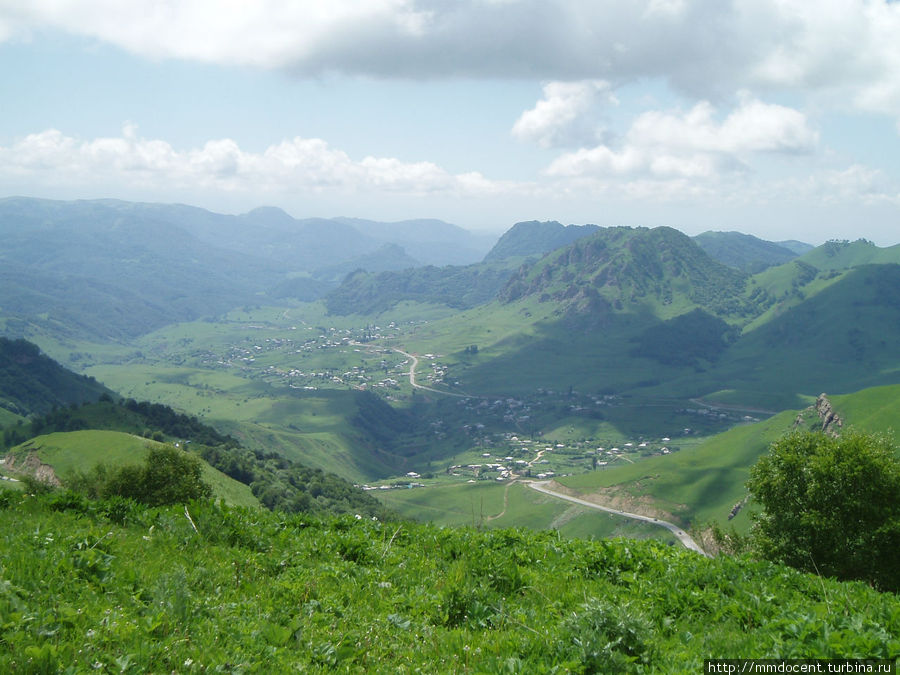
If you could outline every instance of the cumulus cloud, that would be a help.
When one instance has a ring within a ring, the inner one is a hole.
[[[107,42],[143,56],[287,69],[306,76],[334,72],[392,77],[517,77],[550,81],[607,80],[615,85],[644,78],[663,78],[680,91],[708,100],[742,87],[760,91],[792,90],[813,93],[834,104],[900,117],[900,3],[877,0],[601,0],[586,3],[581,0],[461,0],[451,3],[434,0],[256,0],[249,2],[210,0],[135,0],[128,2],[105,0],[0,0],[0,40],[49,27]]]
[[[432,162],[405,162],[391,157],[367,157],[357,160],[321,139],[297,137],[281,141],[258,153],[245,151],[232,139],[209,140],[200,148],[180,150],[161,140],[140,138],[134,125],[127,125],[120,136],[81,140],[51,129],[29,135],[5,147],[0,147],[0,174],[12,178],[39,177],[42,182],[72,185],[117,184],[163,188],[174,186],[251,193],[261,192],[276,193],[318,192],[330,190],[346,194],[370,192],[416,195],[441,194],[463,196],[501,193],[510,189],[510,184],[490,180],[476,172],[454,175]]]
[[[545,148],[565,146],[580,146],[598,141],[601,130],[598,124],[597,108],[601,102],[614,102],[608,82],[601,80],[588,80],[577,82],[551,82],[543,86],[544,97],[533,108],[522,113],[512,128],[512,135],[520,140],[534,142]]]
[[[618,149],[603,144],[563,154],[548,167],[547,174],[553,176],[572,176],[590,174],[673,176],[688,178],[711,178],[722,171],[745,167],[748,158],[756,153],[808,153],[814,150],[818,142],[818,134],[809,127],[805,115],[789,107],[761,102],[744,94],[738,106],[722,122],[717,121],[715,107],[703,100],[684,114],[656,111],[645,112],[635,119]]]

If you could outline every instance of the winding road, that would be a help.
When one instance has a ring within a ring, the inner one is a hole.
[[[688,549],[709,557],[707,553],[682,529],[673,523],[655,518],[622,511],[599,505],[595,503],[554,491],[546,487],[551,481],[522,481],[533,489],[542,493],[587,507],[660,526],[668,530]]]
[[[419,359],[414,355],[395,347],[390,347],[394,351],[403,355],[410,359],[409,381],[411,386],[414,388],[450,396],[464,398],[468,398],[467,395],[437,389],[418,384],[415,382],[415,373]]]

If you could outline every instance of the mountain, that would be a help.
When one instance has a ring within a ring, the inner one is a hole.
[[[261,260],[204,242],[176,222],[175,214],[193,210],[175,206],[161,218],[159,208],[116,202],[54,202],[42,200],[0,199],[0,261],[3,265],[0,304],[5,318],[17,320],[24,334],[34,328],[66,337],[125,340],[170,323],[223,312],[256,299],[256,294],[279,279],[280,275]]]
[[[721,358],[716,378],[728,388],[746,388],[780,393],[829,391],[839,393],[895,382],[900,365],[900,354],[896,347],[900,342],[900,264],[864,265],[853,269],[766,322],[744,333]]]
[[[109,391],[93,379],[71,372],[40,352],[37,346],[22,339],[10,340],[0,336],[0,406],[22,416],[45,413],[56,407],[61,407],[97,400]]]
[[[756,273],[770,266],[784,264],[800,255],[788,247],[737,232],[718,232],[708,231],[693,238],[707,254],[717,261],[734,268],[751,273]]]
[[[407,254],[403,247],[396,244],[387,243],[375,251],[354,258],[345,262],[319,267],[313,272],[313,276],[327,284],[332,288],[339,283],[351,272],[361,270],[371,273],[400,270],[421,267],[421,263]]]
[[[695,243],[683,233],[668,227],[648,228],[612,227],[600,229],[568,246],[554,251],[532,265],[522,267],[499,293],[499,300],[507,303],[531,296],[542,303],[553,302],[559,313],[576,311],[599,320],[601,315],[641,305],[662,318],[671,317],[698,306],[715,313],[730,313],[742,310],[745,303],[741,298],[745,276],[713,260]]]
[[[22,198],[0,198],[0,330],[15,336],[46,334],[69,340],[126,341],[171,323],[218,315],[238,307],[258,304],[263,297],[316,299],[338,284],[343,275],[358,268],[380,271],[419,265],[421,259],[404,253],[406,244],[432,258],[476,260],[484,249],[482,239],[441,221],[411,221],[387,224],[357,221],[370,235],[342,219],[296,219],[279,209],[265,206],[237,216],[219,214],[190,206],[101,200],[68,202]],[[296,280],[315,276],[317,283]]]
[[[775,242],[779,245],[793,252],[798,255],[802,255],[816,247],[812,245],[804,242],[794,240],[787,240],[785,241]]]
[[[862,239],[851,242],[846,240],[832,240],[804,254],[800,260],[822,271],[838,270],[847,269],[866,264],[900,263],[900,244],[891,247],[881,248],[869,241]]]
[[[340,217],[333,220],[353,227],[363,234],[386,244],[401,244],[411,257],[426,265],[440,266],[453,265],[465,265],[481,261],[486,251],[497,241],[495,236],[475,233],[437,219],[418,219],[393,222],[379,222],[365,219]]]
[[[783,265],[771,267],[753,277],[715,261],[692,239],[671,228],[604,228],[519,269],[496,295],[498,300],[429,326],[430,335],[456,336],[463,325],[467,333],[456,338],[453,377],[462,392],[494,396],[528,394],[539,389],[613,393],[672,400],[722,394],[728,403],[770,409],[792,408],[800,396],[825,390],[839,393],[895,382],[900,356],[893,347],[900,342],[899,266],[887,263],[821,271],[807,260],[853,263],[858,260],[890,260],[897,249],[879,249],[869,244],[825,246]],[[416,343],[421,354],[438,350],[425,340]],[[463,352],[469,345],[478,345],[477,355]],[[440,341],[443,352],[450,346]]]
[[[340,287],[328,293],[324,301],[330,314],[338,315],[359,314],[377,314],[392,308],[399,302],[406,301],[440,304],[456,309],[470,308],[492,300],[514,271],[501,264],[480,263],[467,266],[424,267],[376,274],[360,270],[346,277]]]
[[[495,262],[510,258],[540,256],[548,252],[565,246],[599,229],[597,225],[574,225],[564,226],[556,221],[528,221],[517,223],[505,232],[484,258],[484,262]]]

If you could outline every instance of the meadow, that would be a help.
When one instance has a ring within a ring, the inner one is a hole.
[[[437,526],[344,517],[321,519],[304,515],[289,516],[199,502],[172,508],[143,508],[127,501],[87,502],[64,492],[34,498],[0,489],[0,637],[0,670],[25,673],[80,672],[403,672],[582,673],[605,672],[700,673],[707,658],[878,658],[896,661],[900,653],[900,600],[859,583],[839,583],[773,564],[728,556],[710,559],[653,541],[569,539],[555,532]]]

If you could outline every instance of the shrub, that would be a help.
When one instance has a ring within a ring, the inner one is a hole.
[[[763,512],[757,516],[752,533],[753,545],[764,557],[808,571],[838,578],[866,580],[886,590],[900,590],[900,467],[893,444],[883,436],[850,431],[837,438],[818,432],[798,432],[778,440],[752,469],[748,487],[752,495],[763,507]]]
[[[129,499],[151,506],[160,506],[183,503],[212,496],[212,488],[202,480],[202,462],[197,457],[170,446],[151,449],[142,465],[127,465],[112,469],[100,463],[89,472],[77,472],[68,481],[68,487],[92,499],[103,498],[108,500],[116,497]]]

